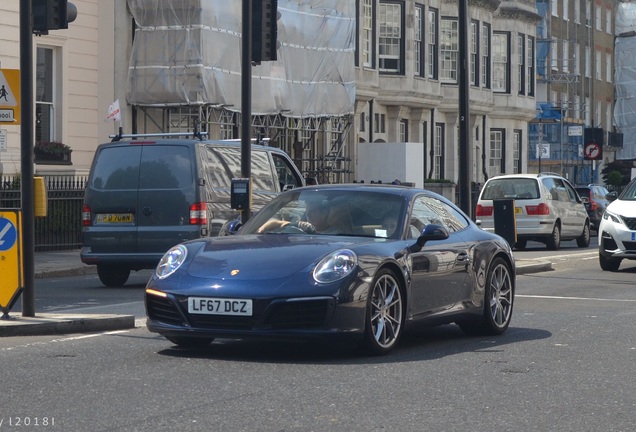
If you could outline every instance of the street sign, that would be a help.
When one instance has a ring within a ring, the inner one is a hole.
[[[585,145],[584,152],[584,159],[589,160],[597,160],[602,159],[602,151],[601,147],[598,143],[594,142],[590,142]]]
[[[583,136],[583,126],[581,125],[576,125],[574,126],[569,126],[568,129],[568,136]]]
[[[20,69],[0,69],[0,123],[4,123],[12,125],[20,125],[21,120],[20,111]]]
[[[550,144],[545,144],[541,143],[537,145],[536,150],[536,158],[539,159],[548,159],[550,155]]]
[[[7,130],[5,129],[0,129],[0,152],[6,152],[8,147],[7,140]]]
[[[8,313],[21,293],[22,289],[22,259],[20,235],[21,219],[21,212],[16,210],[0,210],[0,276],[0,308],[3,312]]]

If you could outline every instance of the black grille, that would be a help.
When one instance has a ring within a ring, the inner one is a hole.
[[[319,300],[297,301],[294,302],[282,303],[275,306],[273,311],[268,316],[264,324],[276,328],[286,329],[287,328],[307,328],[320,327],[325,323],[330,307],[330,301],[325,299]]]
[[[635,231],[636,231],[636,218],[631,218],[625,217],[623,216],[622,218],[624,222],[630,230]]]
[[[255,323],[255,317],[249,317],[226,316],[216,315],[193,314],[189,314],[189,319],[193,327],[210,329],[231,330],[249,330],[253,328]]]
[[[146,300],[147,312],[150,319],[174,325],[184,325],[184,321],[174,302],[167,298],[159,297],[150,295],[146,295]]]
[[[626,250],[629,251],[636,251],[636,242],[630,241],[624,241],[623,244],[624,245]]]

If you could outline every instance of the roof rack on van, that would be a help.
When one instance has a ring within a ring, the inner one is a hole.
[[[130,138],[134,139],[138,138],[159,137],[157,138],[178,137],[193,137],[203,141],[208,134],[208,132],[195,131],[193,132],[182,132],[160,133],[129,134],[124,134],[120,131],[117,135],[109,135],[113,142],[119,141],[125,138]]]

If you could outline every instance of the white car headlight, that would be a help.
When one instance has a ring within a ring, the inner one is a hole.
[[[186,260],[188,249],[182,245],[173,246],[168,252],[167,251],[161,259],[155,270],[156,275],[159,279],[163,279],[174,273],[182,264]]]
[[[314,270],[313,275],[315,281],[321,283],[328,283],[336,281],[345,277],[351,273],[357,265],[357,256],[352,250],[344,249],[332,253],[321,260]]]
[[[623,223],[621,218],[619,216],[612,213],[606,210],[603,215],[603,219],[607,220],[608,219],[612,219],[610,220],[614,223],[621,224]]]

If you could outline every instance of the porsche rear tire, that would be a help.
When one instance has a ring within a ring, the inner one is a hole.
[[[463,332],[470,335],[498,335],[503,333],[508,327],[511,321],[514,299],[514,285],[510,266],[504,259],[497,257],[492,262],[488,273],[484,295],[484,304],[481,319],[470,321],[462,321],[458,323]]]
[[[365,321],[365,331],[363,345],[363,350],[367,353],[373,355],[387,354],[396,346],[403,332],[404,324],[404,310],[403,291],[399,281],[394,272],[388,269],[383,269],[378,272],[371,286],[367,306],[367,311]]]

